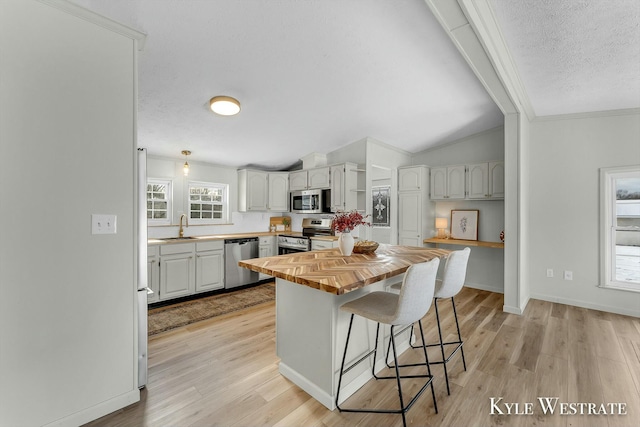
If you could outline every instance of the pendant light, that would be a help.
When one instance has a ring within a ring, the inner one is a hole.
[[[210,99],[210,107],[213,112],[217,114],[225,116],[229,116],[237,114],[240,112],[240,105],[239,101],[234,98],[227,96],[217,96]]]
[[[181,153],[185,156],[185,162],[183,168],[184,176],[188,176],[189,174],[190,167],[187,161],[187,156],[191,154],[191,151],[187,150],[183,150]]]

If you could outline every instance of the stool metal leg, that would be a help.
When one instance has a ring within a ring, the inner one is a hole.
[[[403,426],[407,427],[406,426],[406,419],[405,412],[409,409],[408,407],[405,409],[403,400],[400,376],[397,360],[397,355],[394,334],[394,325],[391,325],[390,340],[393,350],[394,363],[399,396],[401,415],[402,413]]]
[[[354,313],[351,315],[339,377],[335,403],[339,411],[344,412],[375,413],[384,413],[401,414],[403,419],[403,426],[406,427],[406,412],[412,407],[415,402],[422,394],[427,387],[431,385],[432,397],[436,414],[438,413],[433,382],[433,377],[431,374],[426,348],[423,348],[425,357],[425,363],[416,364],[416,366],[426,364],[428,375],[400,375],[399,368],[403,366],[398,364],[395,337],[396,333],[394,329],[395,325],[391,326],[389,347],[390,346],[393,353],[394,364],[396,376],[379,376],[375,375],[375,359],[378,345],[380,324],[377,324],[376,337],[374,350],[370,351],[345,369],[345,365],[351,331],[353,324]],[[342,379],[342,376],[372,354],[374,354],[373,371],[374,378],[379,379],[396,379],[398,389],[400,408],[396,410],[388,409],[361,409],[341,408],[339,404],[339,397]],[[404,400],[402,393],[401,378],[428,378],[428,380],[405,407]],[[424,343],[424,336],[421,321],[420,322],[420,331]]]
[[[434,298],[434,303],[438,330],[439,342],[432,344],[425,344],[424,340],[424,336],[422,333],[422,345],[411,345],[412,348],[417,349],[429,347],[439,346],[441,350],[442,360],[427,363],[432,364],[443,364],[448,396],[450,393],[450,387],[448,377],[447,364],[459,349],[462,356],[463,366],[465,371],[467,370],[462,339],[456,310],[453,296],[451,299],[458,337],[458,341],[444,342],[443,340],[438,307],[438,298]],[[445,345],[456,345],[456,348],[447,357],[445,353]],[[388,356],[391,343],[388,344],[387,351],[387,357],[384,359],[388,368],[393,368],[393,366],[388,363]],[[421,364],[418,363],[414,364],[410,364],[400,365],[399,367],[417,366]],[[407,327],[395,334],[396,335],[405,331],[409,327]],[[414,325],[411,325],[411,333],[414,334]]]
[[[434,303],[438,330],[439,339],[439,343],[443,362],[444,372],[447,389],[447,394],[450,395],[450,388],[449,384],[447,366],[446,362],[447,362],[445,355],[443,341],[438,308],[438,298],[434,298]]]
[[[422,346],[424,352],[425,360],[427,367],[428,375],[432,377],[433,378],[430,368],[430,364],[428,359],[428,355],[426,346]],[[435,394],[434,388],[433,381],[431,381],[431,389],[435,412],[437,414],[438,412]],[[422,321],[420,320],[418,321],[420,330],[421,337],[424,344],[424,334],[423,330]]]
[[[454,298],[452,296],[451,301],[452,305],[455,319],[459,341],[460,349],[462,357],[464,369],[465,371],[467,370],[466,365],[466,363],[464,353],[463,342],[461,336],[457,315]]]
[[[339,378],[336,395],[336,406],[340,411],[339,402],[339,395],[341,387],[341,382],[344,371],[344,366],[351,332],[354,316],[354,314],[351,314],[350,321],[348,329],[347,337],[345,345]]]

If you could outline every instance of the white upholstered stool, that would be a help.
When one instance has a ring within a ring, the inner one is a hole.
[[[447,364],[456,353],[460,350],[464,369],[466,372],[466,363],[464,355],[463,342],[460,331],[456,310],[454,298],[462,288],[465,281],[467,268],[470,252],[470,247],[465,249],[451,252],[448,256],[444,267],[443,280],[436,280],[436,285],[434,293],[434,304],[437,322],[439,337],[439,343],[411,346],[416,349],[427,347],[439,346],[441,350],[442,360],[430,362],[432,364],[443,364],[448,395],[450,393],[450,388],[448,378]],[[455,319],[458,338],[458,341],[443,342],[442,332],[438,309],[438,299],[450,298]],[[455,345],[455,347],[447,357],[445,354],[445,346]],[[402,284],[394,284],[390,289],[397,290],[401,289]]]
[[[434,296],[435,282],[440,259],[436,258],[428,262],[412,265],[405,274],[402,287],[399,294],[387,292],[373,292],[355,300],[343,304],[339,309],[351,313],[351,315],[341,367],[336,395],[336,407],[342,412],[394,413],[402,415],[403,425],[406,426],[405,414],[427,387],[431,386],[434,408],[437,414],[436,400],[426,347],[423,347],[425,362],[421,364],[426,366],[427,374],[400,376],[394,335],[396,326],[412,325],[417,322],[424,342],[424,337],[421,319],[428,311]],[[396,379],[398,389],[400,409],[361,409],[341,408],[339,402],[340,389],[343,375],[355,366],[369,357],[372,353],[374,357],[372,372],[375,379]],[[355,314],[368,319],[377,322],[375,348],[345,369],[345,361]],[[391,325],[390,340],[395,366],[395,376],[376,376],[375,364],[381,323]],[[412,399],[405,406],[402,394],[401,378],[428,378],[425,383]]]

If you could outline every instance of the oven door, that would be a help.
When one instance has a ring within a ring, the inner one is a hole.
[[[278,255],[292,254],[295,253],[306,252],[307,250],[308,249],[296,248],[279,246],[278,249]]]

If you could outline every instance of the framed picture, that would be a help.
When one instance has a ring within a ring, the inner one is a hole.
[[[478,240],[478,228],[479,210],[451,210],[451,239],[472,240]]]
[[[390,227],[390,216],[389,212],[390,200],[390,186],[377,186],[372,188],[372,216],[371,225],[379,227]]]

